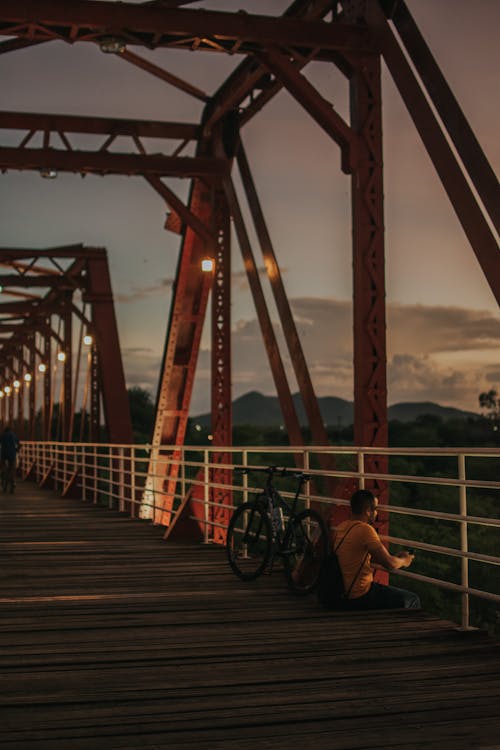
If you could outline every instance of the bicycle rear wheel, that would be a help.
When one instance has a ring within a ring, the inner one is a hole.
[[[272,544],[272,531],[270,522],[266,511],[255,503],[244,503],[236,509],[229,523],[226,544],[226,549],[229,563],[232,569],[238,577],[245,581],[255,580],[264,570],[271,556]]]
[[[328,535],[325,523],[320,514],[314,510],[306,509],[290,520],[286,530],[282,552],[284,560],[285,573],[289,587],[296,593],[306,594],[314,590],[318,582],[322,566],[327,556],[328,550]]]

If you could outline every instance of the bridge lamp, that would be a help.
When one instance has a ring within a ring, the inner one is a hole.
[[[59,352],[57,356],[58,361],[64,363],[66,360],[66,354],[63,352]]]
[[[15,379],[17,380],[14,380],[13,385],[14,389],[18,390],[19,389],[21,384],[19,380]]]
[[[7,396],[8,395],[11,393],[11,387],[9,386],[5,386],[4,388],[4,392]]]
[[[43,167],[45,168],[40,169],[40,174],[42,178],[47,179],[53,179],[57,178],[58,174],[56,169],[47,167]]]
[[[41,373],[45,373],[47,368],[46,369],[46,365],[42,363],[41,362],[38,366],[38,371]]]
[[[24,380],[26,383],[30,383],[32,379],[32,375],[29,373],[25,373],[24,376]]]
[[[201,270],[206,273],[209,273],[213,271],[214,266],[214,262],[212,258],[203,258],[201,262]]]
[[[106,37],[101,40],[99,46],[101,51],[106,54],[120,54],[124,52],[126,48],[126,44],[122,40],[115,37]]]
[[[91,346],[93,342],[93,340],[92,336],[87,334],[83,337],[83,341],[84,345],[89,346]]]

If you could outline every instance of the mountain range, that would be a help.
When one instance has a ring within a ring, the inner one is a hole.
[[[284,423],[278,398],[273,396],[267,396],[257,391],[251,391],[241,396],[233,401],[233,424],[238,425],[245,424],[264,427],[278,426]],[[444,406],[431,402],[401,402],[388,407],[388,419],[403,422],[411,422],[423,415],[431,415],[439,417],[444,420],[455,419],[477,418],[479,414],[471,412]],[[322,397],[317,400],[325,424],[330,427],[345,427],[353,423],[353,402],[335,397]],[[293,397],[300,424],[305,426],[307,422],[305,411],[300,394],[296,393]],[[200,425],[209,427],[210,423],[210,414],[202,414],[192,418]]]

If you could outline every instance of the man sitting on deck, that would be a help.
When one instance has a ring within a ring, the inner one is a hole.
[[[419,597],[410,591],[373,582],[372,561],[389,571],[409,567],[415,556],[406,550],[392,556],[381,542],[373,526],[377,515],[378,500],[369,490],[358,490],[351,496],[351,519],[340,523],[335,532],[333,543],[343,576],[345,591],[349,593],[344,605],[346,609],[377,609],[398,608],[417,609],[421,607]]]

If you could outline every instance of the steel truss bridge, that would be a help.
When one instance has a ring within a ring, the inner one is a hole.
[[[281,17],[189,8],[190,0],[157,0],[139,3],[81,0],[0,0],[0,54],[12,54],[28,46],[63,41],[70,45],[90,43],[205,103],[200,122],[188,123],[0,111],[0,132],[18,133],[18,145],[0,145],[0,170],[36,170],[48,177],[58,173],[140,175],[165,202],[169,212],[165,229],[180,235],[181,247],[161,373],[146,492],[154,497],[164,524],[172,523],[179,464],[208,298],[212,294],[212,430],[215,446],[231,448],[230,219],[234,225],[291,446],[302,446],[302,436],[288,381],[258,273],[257,263],[232,173],[238,170],[263,257],[315,446],[327,446],[328,440],[261,203],[240,137],[241,130],[284,88],[339,148],[340,169],[351,178],[354,336],[354,444],[374,449],[387,447],[387,414],[381,65],[384,61],[405,104],[496,299],[500,301],[500,257],[495,233],[500,227],[499,183],[404,0],[295,0]],[[1,368],[3,415],[33,438],[96,441],[102,410],[109,442],[131,443],[131,432],[105,253],[92,247],[42,249],[2,248],[0,255],[4,272],[0,284],[13,300],[0,304]],[[129,48],[152,50],[160,48],[192,50],[204,65],[209,52],[237,56],[238,64],[212,96]],[[303,73],[311,62],[337,67],[345,77],[350,95],[350,119],[346,122]],[[220,451],[211,467],[214,497],[224,521],[228,514],[229,454]],[[381,450],[367,454],[369,479],[386,505],[387,493],[385,453]],[[184,203],[164,181],[173,176],[191,180],[189,199]],[[72,138],[85,133],[101,139],[94,151],[74,148]],[[352,477],[336,478],[331,492],[343,498],[352,486]],[[334,458],[328,452],[320,455],[322,469],[334,477]],[[148,138],[164,144],[160,153],[148,151]],[[211,259],[214,271],[203,274],[200,261]],[[35,374],[41,364],[45,368],[37,390]],[[186,498],[187,514],[197,494]]]

